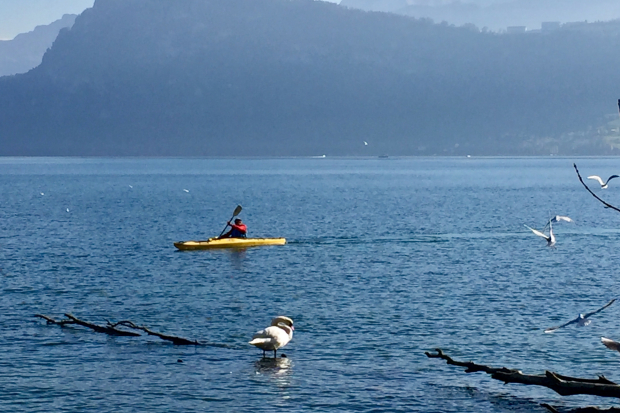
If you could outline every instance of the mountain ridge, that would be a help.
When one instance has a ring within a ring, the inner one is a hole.
[[[611,121],[607,116],[615,110],[616,95],[608,86],[620,80],[615,70],[619,37],[563,30],[546,35],[503,36],[393,15],[350,10],[331,3],[276,0],[187,0],[182,3],[139,0],[100,0],[76,18],[73,28],[61,32],[39,66],[25,74],[0,79],[1,155],[108,156],[288,156],[335,155],[465,155],[614,154],[612,147],[599,131]]]
[[[510,26],[525,26],[531,30],[540,29],[543,22],[557,22],[562,23],[590,21],[608,21],[620,18],[620,4],[614,0],[549,0],[542,2],[538,0],[515,0],[483,5],[468,1],[457,1],[438,4],[412,4],[406,0],[342,0],[340,4],[346,7],[355,8],[368,11],[377,11],[388,12],[420,18],[430,18],[437,22],[445,21],[455,25],[473,24],[478,27],[498,31],[505,31]]]
[[[58,34],[62,29],[71,27],[77,15],[71,14],[66,14],[61,18],[47,25],[40,25],[30,32],[19,34],[12,39],[0,41],[0,76],[5,76],[24,73],[40,64],[43,56],[46,50],[51,47]]]

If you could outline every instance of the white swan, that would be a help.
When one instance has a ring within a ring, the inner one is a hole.
[[[263,350],[263,357],[265,357],[265,351],[274,351],[274,358],[276,358],[277,349],[283,347],[292,339],[294,330],[293,321],[291,318],[283,316],[278,316],[271,320],[271,326],[257,332],[253,335],[252,339],[249,343]]]
[[[608,178],[606,182],[603,181],[600,176],[594,175],[586,177],[589,179],[597,180],[601,186],[602,189],[606,189],[608,188],[608,184],[611,179],[617,178],[620,176],[616,175],[612,175]]]

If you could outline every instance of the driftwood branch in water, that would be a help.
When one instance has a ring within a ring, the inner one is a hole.
[[[138,326],[132,322],[127,320],[114,323],[107,321],[107,326],[101,326],[84,321],[77,318],[70,314],[64,314],[68,319],[60,320],[56,320],[48,316],[36,314],[35,317],[41,318],[47,321],[47,324],[54,324],[62,326],[69,325],[78,325],[89,328],[97,332],[103,333],[116,336],[126,336],[137,337],[142,335],[136,332],[120,330],[115,327],[122,326],[146,332],[149,335],[156,336],[164,340],[169,341],[176,345],[200,345],[199,341],[193,341],[183,338],[155,332],[143,326]]]
[[[36,313],[35,317],[41,318],[46,320],[48,324],[56,324],[62,326],[73,324],[82,326],[93,330],[97,332],[115,336],[130,336],[135,337],[141,335],[135,332],[119,330],[113,327],[109,326],[101,326],[84,321],[77,318],[70,314],[66,313],[65,316],[69,319],[65,320],[61,320],[57,321],[50,317]]]
[[[587,406],[589,407],[585,407],[568,410],[568,411],[564,410],[564,412],[571,413],[620,413],[620,409],[613,407],[606,409],[601,409],[597,407],[591,406]],[[540,405],[546,408],[553,413],[562,413],[562,411],[554,407],[547,404],[542,404]]]
[[[448,364],[466,368],[465,372],[469,373],[481,371],[490,375],[494,379],[507,383],[518,383],[528,385],[536,385],[546,387],[563,396],[587,394],[596,396],[620,398],[620,386],[610,381],[603,376],[600,376],[596,379],[588,379],[563,376],[553,372],[546,371],[544,375],[527,375],[516,369],[496,368],[471,362],[463,362],[457,361],[446,355],[440,349],[436,349],[436,354],[424,353],[430,358],[437,358],[445,360]]]
[[[61,327],[68,324],[76,324],[74,321],[70,320],[60,320],[58,321],[50,317],[40,314],[35,314],[35,317],[41,318],[47,321],[47,325],[52,324],[60,325]]]
[[[70,314],[67,313],[64,315],[74,322],[74,323],[84,327],[89,328],[97,332],[115,336],[140,336],[140,334],[128,331],[119,330],[113,327],[109,326],[101,326],[86,322],[77,318]]]
[[[199,341],[194,341],[180,337],[172,336],[156,332],[153,331],[144,326],[138,326],[131,321],[125,320],[127,321],[121,321],[114,324],[108,324],[114,327],[118,325],[122,325],[130,328],[140,330],[145,332],[149,335],[156,336],[163,340],[170,341],[176,345],[200,345]]]
[[[582,178],[575,163],[573,165],[576,172],[580,181],[582,184],[590,194],[600,202],[605,205],[606,208],[614,209],[615,210],[619,212],[620,212],[620,209],[610,204],[609,204],[596,195],[585,183]]]

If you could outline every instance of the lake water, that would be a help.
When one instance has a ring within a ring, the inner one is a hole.
[[[590,327],[571,326],[548,335],[542,331],[596,309],[618,295],[620,213],[602,207],[580,184],[571,163],[576,162],[583,175],[620,173],[618,160],[561,158],[271,159],[264,160],[0,158],[0,389],[0,411],[57,412],[283,411],[290,412],[544,412],[540,402],[569,407],[591,404],[605,405],[613,401],[579,396],[563,398],[547,389],[495,382],[483,373],[465,374],[462,369],[425,356],[424,352],[440,347],[456,359],[521,369],[528,373],[541,373],[546,369],[573,376],[605,375],[619,381],[620,355],[602,346],[600,336],[620,340],[620,302],[593,317]],[[238,203],[251,236],[287,237],[288,245],[235,251],[176,251],[174,241],[206,238],[219,234]],[[176,346],[155,337],[112,337],[80,327],[59,328],[34,317],[38,312],[61,320],[66,312],[96,324],[127,319],[156,331],[202,341],[205,346]],[[289,356],[274,363],[261,360],[261,351],[247,344],[254,332],[267,326],[276,314],[294,318],[295,338],[279,352]],[[576,222],[556,224],[557,248],[550,248],[522,225],[542,228],[551,215],[570,215]],[[590,186],[611,204],[620,205],[620,179],[604,191],[592,180]]]

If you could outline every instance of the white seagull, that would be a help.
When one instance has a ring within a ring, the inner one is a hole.
[[[601,337],[601,340],[604,345],[608,348],[612,350],[619,351],[620,353],[620,343],[616,341],[603,337]]]
[[[614,303],[616,299],[612,299],[612,300],[602,307],[595,311],[588,313],[584,314],[580,314],[577,318],[570,321],[559,326],[549,328],[545,329],[544,333],[551,333],[559,329],[569,325],[577,323],[580,326],[587,326],[592,322],[588,318],[600,312]]]
[[[612,175],[608,178],[606,182],[603,181],[600,176],[594,175],[586,177],[589,179],[597,180],[601,186],[602,189],[606,189],[608,188],[608,184],[610,180],[616,178],[620,177],[620,176],[616,175]]]
[[[552,247],[556,244],[556,239],[553,233],[551,224],[549,224],[549,234],[548,236],[542,232],[525,225],[524,226],[529,229],[536,235],[541,237],[547,240],[547,246]]]
[[[265,351],[274,351],[274,358],[276,358],[277,349],[283,347],[292,339],[294,330],[293,321],[291,318],[283,316],[278,316],[271,320],[271,326],[259,331],[254,334],[252,339],[249,343],[263,350],[263,359],[265,356]]]
[[[187,189],[183,189],[183,191],[185,191],[187,193],[191,192]]]
[[[364,145],[366,146],[369,144],[365,141],[364,140]]]
[[[552,217],[545,226],[543,230],[543,231],[549,226],[553,223],[557,223],[563,221],[570,222],[574,222],[570,217],[566,216],[563,216],[557,215],[553,217]]]
[[[556,215],[555,217],[551,218],[550,222],[561,222],[559,221],[573,222],[573,221],[570,217],[566,216],[564,216]]]

